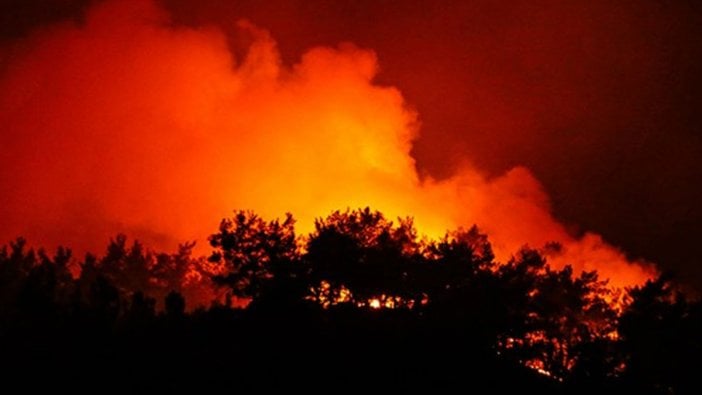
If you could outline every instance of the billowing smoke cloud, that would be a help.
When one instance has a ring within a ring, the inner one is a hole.
[[[224,34],[215,29],[193,29],[170,26],[167,14],[148,2],[105,2],[91,9],[83,26],[63,25],[39,32],[5,53],[0,88],[0,181],[4,191],[0,197],[0,236],[4,241],[23,234],[34,244],[50,246],[65,242],[79,250],[99,250],[110,236],[122,231],[155,247],[170,248],[180,241],[205,238],[233,209],[252,209],[268,219],[291,211],[299,220],[298,230],[311,231],[314,219],[337,209],[371,206],[391,217],[412,215],[421,233],[436,237],[446,230],[475,223],[490,235],[499,259],[506,259],[524,243],[537,248],[556,240],[563,248],[550,250],[550,259],[557,264],[572,263],[577,270],[596,269],[618,286],[640,282],[652,273],[642,264],[627,261],[624,255],[592,233],[576,240],[550,215],[548,198],[527,168],[516,168],[495,179],[486,179],[478,170],[467,166],[447,181],[419,180],[410,151],[419,130],[418,118],[396,88],[374,84],[378,66],[374,53],[345,43],[337,48],[310,48],[293,67],[282,66],[274,41],[266,32],[244,22],[239,24],[240,41],[249,43],[241,58],[233,57]]]

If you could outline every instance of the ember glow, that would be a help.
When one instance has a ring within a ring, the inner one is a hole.
[[[449,179],[439,181],[418,175],[411,152],[413,141],[421,132],[421,118],[403,98],[400,87],[384,86],[374,82],[379,66],[375,52],[346,43],[334,48],[309,48],[293,66],[282,64],[274,39],[266,31],[243,20],[237,24],[242,41],[250,43],[239,58],[231,53],[225,35],[213,27],[197,29],[170,26],[168,14],[150,2],[102,2],[90,10],[83,25],[64,24],[42,30],[5,51],[0,84],[0,147],[0,182],[6,192],[0,198],[1,240],[8,240],[22,234],[34,244],[52,247],[62,242],[82,251],[97,250],[113,235],[121,231],[157,248],[173,248],[179,241],[203,239],[215,230],[220,219],[237,209],[252,209],[267,219],[293,212],[301,234],[313,229],[314,219],[338,209],[370,206],[391,218],[413,216],[420,233],[437,238],[447,230],[476,224],[489,235],[499,261],[505,261],[524,244],[545,250],[552,265],[572,264],[577,271],[595,269],[617,287],[641,283],[655,273],[648,263],[628,261],[624,254],[593,232],[576,239],[550,215],[549,198],[529,170],[520,166],[490,180],[479,169],[465,165]],[[381,306],[380,298],[369,302],[370,307]]]

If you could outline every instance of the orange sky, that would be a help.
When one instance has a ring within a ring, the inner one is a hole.
[[[122,231],[157,248],[172,248],[180,241],[198,239],[202,245],[206,236],[215,231],[219,220],[237,209],[251,209],[269,219],[291,211],[299,221],[298,231],[311,231],[314,219],[337,209],[371,206],[391,218],[412,215],[421,233],[435,238],[446,230],[475,224],[488,233],[500,260],[505,260],[524,244],[539,248],[552,241],[563,243],[562,253],[548,257],[555,265],[573,264],[578,271],[596,269],[618,286],[639,283],[654,272],[647,264],[629,261],[622,252],[593,233],[573,237],[551,214],[549,197],[529,169],[517,166],[489,178],[467,159],[444,178],[419,177],[412,149],[422,132],[421,116],[403,96],[401,88],[375,82],[380,67],[376,52],[347,43],[331,47],[309,47],[291,67],[282,62],[274,37],[261,27],[242,21],[231,27],[244,46],[239,56],[232,55],[226,33],[215,27],[188,28],[171,26],[168,13],[150,2],[105,2],[91,8],[82,26],[66,23],[39,30],[4,52],[5,67],[0,79],[0,122],[5,130],[0,136],[0,182],[7,192],[0,195],[1,240],[24,234],[35,245],[67,244],[79,250],[101,250],[110,236]]]

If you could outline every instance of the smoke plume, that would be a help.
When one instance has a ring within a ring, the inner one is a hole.
[[[477,169],[467,165],[448,180],[437,181],[417,174],[410,151],[420,129],[419,117],[404,100],[399,89],[373,83],[379,67],[374,52],[350,44],[307,50],[294,66],[283,65],[270,34],[246,22],[238,23],[238,45],[246,44],[241,51],[232,51],[225,35],[216,29],[175,27],[170,23],[168,14],[149,2],[104,2],[90,9],[82,25],[68,24],[46,28],[1,51],[0,86],[0,182],[4,187],[0,200],[0,237],[4,242],[22,234],[34,244],[50,247],[62,242],[79,250],[99,251],[109,237],[120,231],[159,248],[171,248],[181,241],[206,238],[233,209],[251,209],[269,219],[290,211],[298,220],[298,231],[311,231],[314,219],[337,209],[371,206],[391,217],[412,215],[420,232],[436,238],[449,229],[476,224],[492,239],[498,258],[505,261],[524,244],[539,248],[556,241],[561,247],[548,249],[549,260],[556,265],[572,264],[576,270],[597,270],[615,285],[630,285],[643,281],[653,273],[647,265],[627,260],[624,254],[591,232],[577,239],[550,215],[549,199],[527,168],[515,168],[500,177],[488,179]]]

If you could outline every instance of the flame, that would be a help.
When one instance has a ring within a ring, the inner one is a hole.
[[[309,289],[309,295],[304,298],[307,300],[318,302],[324,309],[343,303],[354,303],[356,307],[361,308],[368,307],[372,309],[392,309],[400,307],[411,309],[415,306],[413,301],[404,300],[398,296],[389,296],[384,294],[365,300],[361,300],[355,299],[350,289],[343,285],[334,288],[329,282],[322,280],[318,287],[313,287]],[[428,302],[428,298],[425,297],[421,302],[425,306]]]
[[[6,240],[21,234],[46,247],[66,243],[80,250],[97,250],[113,233],[124,232],[158,248],[173,248],[177,242],[203,238],[214,231],[219,221],[234,209],[252,209],[269,219],[291,211],[298,220],[300,233],[312,231],[314,219],[339,209],[369,206],[391,217],[413,216],[420,233],[437,238],[449,229],[476,224],[489,234],[499,260],[507,260],[523,243],[537,248],[556,241],[562,248],[550,251],[549,260],[557,266],[572,263],[576,270],[598,270],[617,287],[639,283],[652,276],[653,270],[643,262],[629,261],[623,253],[592,232],[577,239],[551,216],[548,197],[528,169],[518,167],[492,180],[473,167],[465,166],[444,181],[418,175],[410,151],[419,131],[419,117],[404,100],[399,89],[373,82],[379,68],[375,53],[345,43],[336,48],[311,48],[292,67],[282,64],[272,36],[247,22],[238,23],[238,34],[250,38],[244,57],[233,57],[224,34],[213,28],[197,29],[171,26],[167,14],[152,2],[105,1],[92,7],[83,26],[63,25],[36,32],[1,55],[5,62],[0,79],[0,147],[0,182],[7,192],[0,197],[0,237]],[[368,303],[381,306],[380,299]]]

